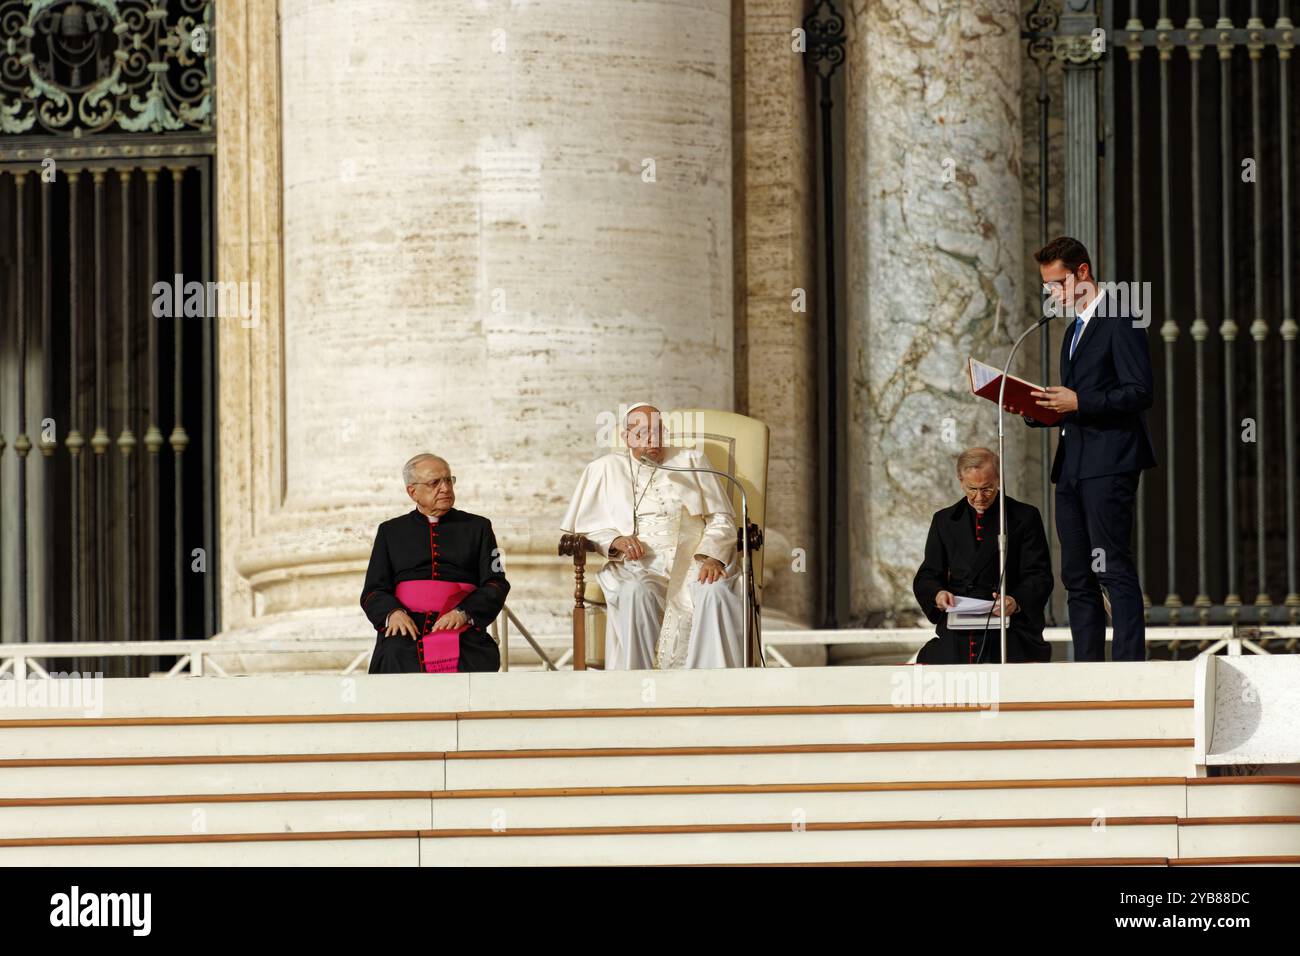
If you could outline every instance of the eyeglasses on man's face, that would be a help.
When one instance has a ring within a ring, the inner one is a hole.
[[[1060,278],[1052,279],[1043,278],[1042,285],[1043,294],[1056,296],[1064,293],[1072,288],[1077,292],[1083,292],[1094,286],[1093,280],[1080,278],[1077,270],[1073,272],[1068,272]]]
[[[444,486],[450,488],[456,484],[456,476],[445,476],[425,481],[421,481],[411,482],[412,486],[427,485],[435,492]]]
[[[1043,281],[1042,286],[1043,292],[1047,294],[1062,292],[1069,288],[1074,287],[1081,286],[1083,280],[1078,279],[1074,273],[1071,273],[1060,279],[1048,279]]]

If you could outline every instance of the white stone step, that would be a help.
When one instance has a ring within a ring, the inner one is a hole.
[[[527,866],[546,865],[689,864],[969,860],[1140,858],[1164,859],[1177,854],[1177,826],[1171,823],[1149,825],[955,828],[949,829],[789,830],[762,832],[532,836],[426,837],[421,840],[421,861],[424,866],[506,865]]]
[[[785,829],[762,832],[634,833],[528,836],[425,837],[418,840],[407,834],[374,839],[246,840],[226,842],[52,846],[0,846],[0,866],[248,865],[252,866],[351,865],[614,865],[624,864],[838,862],[1113,859],[1154,862],[1181,857],[1207,859],[1300,854],[1300,825],[1236,825],[1180,827],[1172,823],[1098,825],[807,830]]]
[[[934,713],[916,712],[853,714],[802,714],[635,717],[574,717],[471,719],[459,721],[459,749],[465,750],[529,749],[599,747],[707,746],[885,742],[925,742],[1002,740],[1191,739],[1194,733],[1192,708],[1161,708],[1072,711],[1062,710]]]
[[[1273,815],[1300,815],[1300,776],[1290,782],[1282,783],[1233,783],[1193,784],[1188,787],[1186,816],[1192,818]],[[1219,781],[1231,778],[1210,778]]]
[[[731,753],[692,755],[501,757],[446,760],[446,788],[451,790],[557,787],[755,783],[967,780],[1113,777],[1188,776],[1194,771],[1191,747],[1165,748],[1137,747],[1133,748],[1004,749],[859,752]]]
[[[51,767],[4,767],[0,763],[0,798],[168,795],[345,791],[427,791],[445,788],[442,759],[422,760],[288,762],[262,763],[148,764]]]
[[[1226,822],[1209,825],[1184,825],[1179,828],[1179,856],[1187,858],[1257,856],[1300,856],[1300,821],[1288,823],[1234,823]]]
[[[201,798],[183,803],[92,804],[43,806],[0,806],[0,838],[184,835],[199,833],[223,834],[297,832],[415,830],[431,827],[431,802],[428,797],[395,799],[272,800],[257,802],[211,802]]]
[[[257,676],[235,678],[113,679],[100,681],[93,717],[316,714],[504,711],[526,709],[754,706],[758,704],[804,706],[835,704],[923,704],[922,695],[936,686],[996,693],[997,702],[1125,700],[1185,700],[1194,697],[1195,661],[1128,663],[1062,663],[1009,666],[898,666],[660,672],[543,672],[445,675]],[[0,719],[86,716],[86,707],[0,707]]]
[[[419,842],[413,835],[399,838],[336,839],[330,840],[275,840],[199,843],[181,843],[6,847],[0,845],[0,867],[133,866],[260,866],[281,867],[304,866],[419,866]]]
[[[453,751],[457,746],[457,729],[455,720],[318,723],[213,724],[43,727],[0,727],[0,752],[5,759],[83,757],[209,756],[214,755],[405,752]]]
[[[24,707],[0,707],[0,719],[24,718],[93,717],[123,718],[164,716],[183,717],[389,713],[458,712],[469,710],[469,674],[423,675],[368,675],[363,673],[347,676],[253,676],[232,678],[106,679],[85,682],[98,687],[98,698],[88,701],[83,690],[77,706],[32,705]],[[43,693],[71,694],[75,681],[44,682]],[[17,700],[17,688],[7,688],[4,700]],[[92,713],[87,713],[86,703],[93,704]]]
[[[1187,776],[1192,772],[1190,747],[1077,747],[1058,749],[1046,747],[1021,749],[862,751],[729,752],[683,755],[607,753],[593,756],[494,756],[445,760],[421,760],[221,762],[144,762],[125,764],[17,767],[0,765],[0,797],[147,795],[364,790],[469,789],[701,784],[902,781]]]
[[[562,796],[435,798],[433,802],[433,829],[462,829],[656,825],[845,822],[1030,818],[1091,818],[1180,815],[1183,803],[1182,785],[1157,786],[865,791],[836,792],[810,791]]]
[[[952,713],[899,712],[895,713],[522,718],[307,723],[138,725],[116,726],[0,727],[0,751],[6,758],[123,757],[306,753],[354,753],[595,747],[719,746],[837,743],[1071,739],[1189,739],[1193,734],[1193,712],[1189,707],[1129,710],[956,712]]]
[[[1195,661],[1027,664],[1001,668],[996,665],[956,666],[882,666],[673,672],[544,672],[469,675],[472,710],[504,711],[522,709],[752,706],[758,704],[809,706],[832,704],[925,704],[918,696],[946,681],[960,687],[995,690],[998,702],[1125,700],[1186,700],[1194,697]]]
[[[1183,803],[1182,785],[825,792],[809,791],[553,796],[517,796],[359,799],[273,800],[210,801],[200,795],[183,803],[67,804],[40,806],[0,806],[0,838],[152,835],[206,833],[302,832],[413,829],[477,829],[599,826],[773,824],[1016,818],[1092,818],[1180,815]]]
[[[1173,822],[1102,826],[1086,825],[804,830],[786,829],[746,832],[632,833],[531,836],[499,835],[467,837],[386,837],[374,839],[251,840],[231,842],[141,843],[59,846],[0,846],[0,866],[39,865],[411,865],[417,860],[422,865],[588,865],[980,860],[1134,859],[1160,861],[1177,854],[1177,827]]]

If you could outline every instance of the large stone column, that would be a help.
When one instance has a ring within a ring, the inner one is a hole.
[[[763,600],[765,626],[814,624],[820,574],[818,531],[817,335],[816,194],[812,187],[812,144],[816,135],[815,108],[810,108],[804,57],[792,49],[791,31],[802,23],[804,0],[746,0],[734,23],[737,116],[735,121],[738,410],[767,423],[771,430],[768,477]],[[786,649],[786,653],[823,663],[823,649]]]
[[[274,3],[264,0],[222,9],[220,267],[226,281],[259,278],[265,283],[259,327],[224,324],[221,335],[223,620],[225,634],[369,634],[357,601],[376,523],[408,509],[399,467],[411,453],[428,449],[448,458],[458,479],[458,506],[493,519],[513,585],[510,603],[534,631],[567,630],[572,573],[555,554],[562,511],[583,464],[595,454],[599,412],[629,398],[731,409],[733,401],[730,2],[462,2],[458,0],[280,0],[277,52]]]
[[[932,512],[960,498],[953,459],[964,446],[982,444],[996,448],[996,406],[970,395],[965,363],[969,355],[1000,365],[1023,321],[1022,264],[1019,12],[1016,0],[992,0],[979,4],[948,0],[855,0],[848,51],[848,232],[850,449],[850,548],[853,559],[852,614],[859,622],[906,624],[916,610],[911,586]],[[1028,429],[1015,418],[1008,423],[1007,453],[1013,473],[1028,443]],[[997,301],[1003,301],[1001,324],[994,324]]]

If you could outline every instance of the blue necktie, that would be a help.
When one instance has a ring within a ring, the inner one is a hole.
[[[1080,318],[1076,317],[1073,336],[1068,356],[1072,359],[1076,349],[1084,327],[1084,321]]]

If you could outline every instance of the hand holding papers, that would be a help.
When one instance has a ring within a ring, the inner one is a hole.
[[[951,629],[984,629],[994,615],[994,601],[960,596],[954,596],[953,601],[947,612],[947,626]]]

